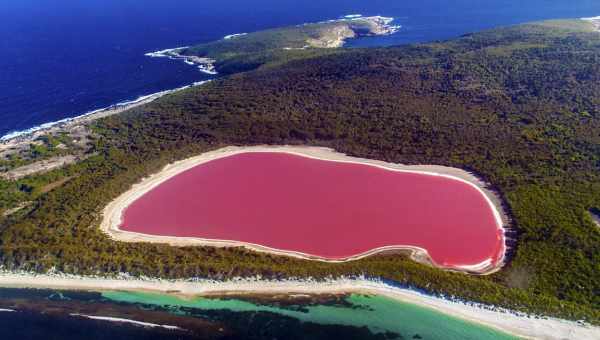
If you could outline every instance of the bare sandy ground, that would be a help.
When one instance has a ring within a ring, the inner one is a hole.
[[[63,156],[55,157],[37,162],[13,169],[4,173],[0,173],[0,177],[10,180],[15,180],[29,176],[29,175],[43,172],[47,172],[64,166],[70,164],[72,164],[80,160],[78,156],[72,155]]]
[[[321,258],[298,252],[279,250],[255,244],[251,244],[232,240],[216,240],[197,238],[158,236],[124,231],[119,229],[125,209],[136,200],[165,181],[181,173],[194,167],[217,159],[242,153],[255,152],[282,152],[317,159],[339,162],[364,164],[394,171],[416,173],[434,176],[440,176],[463,182],[477,189],[486,199],[494,213],[498,228],[504,231],[508,223],[508,218],[504,211],[500,200],[492,191],[487,189],[487,185],[474,175],[460,169],[430,165],[424,165],[410,166],[360,158],[351,157],[328,148],[300,146],[263,146],[241,147],[232,146],[223,148],[170,164],[160,172],[144,179],[108,205],[103,212],[103,219],[100,226],[102,230],[115,240],[127,242],[142,242],[165,243],[176,246],[185,246],[196,245],[222,247],[237,247],[242,246],[253,250],[314,260],[336,262],[340,261]],[[341,261],[355,260],[381,252],[395,250],[411,250],[413,259],[422,262],[433,263],[425,249],[403,245],[396,245],[374,249],[368,252],[345,259]],[[488,259],[480,264],[451,268],[455,270],[481,274],[488,274],[496,271],[504,264],[501,260],[497,266],[492,265],[492,260]]]
[[[26,273],[18,273],[0,272],[0,287],[68,289],[100,291],[106,290],[149,291],[187,296],[203,296],[253,294],[313,294],[356,293],[382,295],[400,301],[427,307],[455,317],[486,325],[490,327],[522,337],[537,339],[600,339],[600,328],[580,323],[551,318],[542,318],[532,317],[517,313],[458,301],[452,301],[426,295],[411,290],[394,287],[380,282],[363,279],[339,279],[322,282],[307,280],[268,281],[255,278],[251,279],[240,279],[228,281],[197,280],[173,280],[133,279],[129,278],[115,279],[71,276],[58,274],[48,275],[38,275]]]

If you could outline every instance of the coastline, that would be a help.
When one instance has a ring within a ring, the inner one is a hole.
[[[75,116],[41,124],[24,130],[11,131],[0,137],[0,151],[12,148],[14,144],[27,143],[46,133],[56,132],[93,120],[122,112],[137,106],[143,105],[163,96],[191,87],[200,85],[211,80],[207,80],[176,88],[140,96],[136,99],[120,102],[107,107],[94,110]],[[215,65],[217,61],[211,58],[180,54],[190,46],[184,46],[145,53],[145,56],[155,58],[165,58],[182,61],[189,65],[196,66],[200,72],[213,76],[218,75]],[[317,23],[326,23],[341,22],[352,23],[362,21],[371,24],[373,31],[366,36],[388,35],[396,33],[402,26],[391,24],[395,18],[379,16],[365,17],[359,14],[352,14],[341,18]],[[240,38],[250,33],[236,33],[225,36],[220,40],[230,40]],[[331,46],[325,48],[342,47],[347,38],[357,37],[353,35],[343,39]],[[290,51],[296,48],[283,48]]]
[[[167,58],[173,60],[181,60],[189,65],[196,66],[200,72],[210,75],[217,75],[218,73],[215,66],[216,60],[209,58],[188,55],[184,55],[179,52],[186,50],[190,46],[186,46],[182,47],[168,49],[152,52],[146,53],[145,56],[155,58]],[[227,40],[246,34],[235,34],[230,36],[227,36],[223,39]]]
[[[344,46],[346,40],[360,36],[353,25],[365,24],[369,26],[370,32],[362,36],[377,36],[390,35],[396,33],[400,30],[401,26],[392,24],[395,19],[390,17],[376,16],[365,17],[359,14],[352,14],[335,19],[313,23],[307,23],[296,26],[299,27],[320,24],[346,24],[347,27],[332,28],[333,38],[331,40],[325,37],[307,39],[306,44],[302,47],[281,47],[285,50],[302,50],[310,47],[315,48],[340,48]],[[189,65],[196,66],[200,72],[212,75],[217,75],[218,73],[216,66],[217,60],[207,56],[202,56],[182,54],[192,46],[183,46],[146,53],[145,56],[156,58],[167,58],[173,60],[180,60]],[[217,42],[229,41],[241,38],[251,33],[237,33],[226,35]]]
[[[118,103],[105,108],[94,110],[75,117],[67,118],[60,120],[39,125],[26,130],[12,132],[0,137],[0,152],[9,149],[23,143],[28,143],[44,134],[62,131],[72,129],[78,126],[83,125],[97,119],[121,113],[128,110],[151,102],[166,95],[170,94],[193,87],[200,86],[212,80],[206,80],[177,88],[158,92],[152,94],[141,96],[134,100]]]
[[[354,284],[354,280],[353,282],[349,283],[346,292],[353,291],[352,288],[356,292],[365,292],[371,294],[379,294],[383,296],[389,296],[385,294],[390,294],[390,296],[398,296],[403,293],[395,291],[392,293],[387,293],[386,288],[385,287],[378,290],[375,288],[370,288],[371,282],[364,283],[369,286],[369,287],[361,286],[360,285],[362,281],[356,283],[357,287],[349,287],[351,283]],[[553,334],[551,336],[563,338],[571,337],[576,338],[596,338],[598,329],[596,328],[592,328],[593,332],[583,333],[578,333],[577,331],[573,331],[569,329],[568,333],[560,333],[560,335],[554,334],[555,330],[552,330]],[[247,294],[251,294],[257,292],[255,291],[261,292],[261,289],[254,289],[248,288],[248,290],[229,290],[221,291],[223,290],[218,290],[214,292],[208,291],[209,292],[200,293],[204,296],[221,296],[218,294],[234,294],[240,292]],[[88,278],[84,277],[73,277],[69,276],[68,278],[72,278],[76,281],[60,281],[59,283],[69,287],[72,287],[68,289],[79,289],[77,288],[72,288],[73,286],[78,284],[77,281],[84,281],[88,279],[97,279],[93,277]],[[313,289],[311,288],[306,288],[305,285],[310,285],[313,283],[309,280],[307,281],[295,281],[294,284],[302,287],[298,288],[291,287],[292,283],[288,286],[281,288],[282,292],[286,288],[291,290],[296,289],[300,290],[305,289]],[[268,293],[273,294],[275,289],[280,289],[275,286],[269,286],[271,283],[271,281],[255,281],[254,283],[258,285],[265,285],[269,287],[263,288]],[[596,224],[590,224],[585,216],[586,223],[590,228],[594,228],[597,224],[600,228],[600,215],[596,215],[592,214],[592,222],[596,222]],[[530,320],[525,320],[527,322],[534,325],[536,327],[546,327],[546,324],[537,324],[537,320],[532,320],[528,316],[518,315],[520,317],[525,318],[529,318]],[[151,290],[155,288],[153,286],[152,289],[147,289],[151,291],[156,291],[160,292],[164,294],[177,294],[177,291],[167,290]],[[409,297],[404,297],[403,296],[404,300],[400,300],[403,298],[398,297],[398,301],[406,301],[411,299],[411,290],[409,289],[399,289],[403,291],[406,290]],[[583,327],[587,330],[591,328],[582,326],[576,322],[569,322],[565,321],[565,323],[568,323],[575,328],[576,327]],[[165,282],[169,284],[174,281],[165,281],[149,279],[147,280],[136,280],[131,278],[131,281],[159,281],[160,283]],[[219,289],[223,289],[223,287],[228,287],[226,282],[210,282],[208,279],[207,282],[221,285]],[[57,276],[59,279],[61,274],[50,274],[50,279],[54,280]],[[32,276],[31,280],[36,280],[45,275],[30,275]],[[325,290],[330,289],[334,290],[338,288],[332,287],[324,286],[319,289]],[[147,288],[128,288],[125,284],[123,289],[142,290]],[[2,279],[2,271],[0,268],[0,282],[3,282]],[[103,282],[98,283],[98,287],[105,285],[104,280]],[[237,286],[232,286],[232,289],[244,289]],[[189,295],[186,295],[182,293],[182,295],[186,296],[196,296],[189,292]],[[503,318],[503,315],[497,315],[497,319]],[[341,281],[337,281],[340,285],[346,284]],[[469,305],[469,302],[462,302],[462,304]],[[7,311],[13,311],[0,309],[0,312]],[[416,253],[419,249],[412,249]],[[561,323],[562,324],[563,322],[559,320],[553,319]],[[585,282],[585,277],[580,282]],[[181,280],[184,282],[190,282],[192,281]],[[131,283],[136,287],[137,283]],[[108,288],[96,288],[99,289],[110,289]],[[128,281],[129,279],[123,279],[123,281]],[[480,306],[481,309],[485,309],[485,307]],[[123,192],[127,188],[122,188]],[[7,281],[10,285],[12,281]],[[419,300],[419,296],[414,299]],[[473,321],[476,322],[484,323],[480,321]],[[539,267],[542,268],[542,272],[544,272],[543,267]],[[106,286],[109,286],[109,283],[106,283]],[[20,277],[15,280],[22,279]],[[565,262],[567,265],[568,267],[568,262]],[[397,289],[392,287],[390,289]],[[318,290],[316,288],[312,291]],[[9,276],[12,273],[8,273]],[[423,303],[428,303],[426,302],[420,302]],[[468,319],[471,320],[476,320],[474,319]],[[17,285],[19,283],[14,283]],[[426,298],[428,296],[425,294]],[[441,300],[446,300],[442,298]],[[543,279],[541,282],[543,283]],[[2,283],[0,283],[1,287]],[[32,285],[35,283],[31,283]],[[560,331],[562,332],[562,328]],[[279,284],[279,282],[276,283]],[[557,307],[560,308],[560,306]]]
[[[590,17],[580,18],[580,20],[590,22],[593,26],[595,30],[595,31],[600,32],[600,16],[595,16],[597,17]]]
[[[411,250],[411,257],[414,261],[433,265],[440,268],[484,275],[496,272],[505,265],[506,249],[506,239],[505,232],[509,225],[509,220],[497,195],[487,188],[486,184],[474,175],[460,169],[430,165],[416,165],[410,166],[360,158],[351,157],[328,148],[300,146],[262,146],[240,147],[231,146],[204,153],[196,156],[167,165],[163,170],[144,179],[134,185],[126,192],[108,204],[104,209],[100,229],[114,240],[126,242],[137,242],[164,243],[174,246],[244,247],[256,251],[294,257],[303,259],[330,262],[344,262],[356,260],[379,253],[396,250]],[[127,207],[140,197],[169,179],[196,166],[221,158],[248,152],[281,152],[321,160],[346,163],[354,163],[373,166],[392,171],[414,173],[432,176],[439,176],[463,182],[475,188],[484,196],[494,214],[497,227],[501,232],[503,239],[503,245],[502,256],[494,266],[491,258],[478,264],[450,267],[441,267],[432,260],[425,249],[408,245],[395,245],[378,248],[343,259],[328,259],[297,252],[271,248],[260,245],[230,240],[220,240],[186,237],[160,236],[124,231],[120,229],[123,214]]]
[[[124,276],[120,279],[115,278],[83,277],[60,274],[43,274],[0,272],[0,286],[8,288],[31,288],[69,290],[108,291],[120,290],[131,291],[145,291],[189,297],[202,296],[208,297],[212,296],[216,297],[229,295],[262,294],[315,294],[350,293],[378,295],[432,309],[457,318],[484,325],[516,336],[534,339],[591,339],[600,335],[600,328],[582,323],[551,318],[541,318],[490,306],[431,296],[413,290],[392,286],[381,281],[362,278],[344,278],[319,282],[312,280],[291,280],[269,281],[258,278],[242,279],[235,279],[228,281],[219,281],[199,279],[183,280],[161,280],[145,278],[139,279]]]

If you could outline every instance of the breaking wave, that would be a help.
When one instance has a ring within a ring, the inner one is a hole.
[[[209,79],[205,81],[196,82],[192,84],[180,87],[174,89],[166,90],[150,94],[141,96],[133,100],[124,101],[102,108],[87,112],[78,116],[66,118],[56,121],[45,123],[25,130],[15,131],[9,133],[1,137],[0,138],[0,142],[5,142],[20,137],[29,135],[39,131],[45,130],[57,126],[69,123],[86,117],[98,113],[111,110],[120,109],[125,109],[133,107],[141,103],[149,102],[168,94],[195,86],[198,86],[210,81]]]

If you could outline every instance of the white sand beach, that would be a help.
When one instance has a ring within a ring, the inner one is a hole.
[[[38,288],[101,291],[111,290],[146,291],[175,294],[183,296],[215,296],[231,294],[312,294],[357,293],[379,295],[433,309],[452,316],[481,324],[522,337],[534,339],[600,339],[600,328],[581,323],[550,318],[540,318],[490,307],[433,297],[412,290],[394,287],[381,282],[364,279],[338,279],[319,282],[312,280],[293,280],[269,281],[256,278],[219,281],[198,279],[185,281],[177,280],[134,279],[126,276],[121,279],[114,279],[91,277],[84,277],[56,274],[37,275],[28,273],[20,273],[0,272],[0,287],[19,288]]]

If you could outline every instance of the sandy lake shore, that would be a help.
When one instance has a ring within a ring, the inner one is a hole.
[[[127,242],[142,242],[165,243],[175,246],[185,246],[196,245],[222,247],[229,247],[242,246],[253,250],[314,260],[318,260],[335,262],[355,260],[381,252],[397,250],[410,250],[414,260],[431,264],[432,262],[426,250],[418,247],[402,245],[398,245],[374,249],[362,254],[340,260],[329,260],[301,253],[270,248],[260,245],[228,240],[216,240],[186,237],[175,237],[150,235],[120,230],[123,213],[128,206],[151,190],[167,180],[183,172],[201,164],[225,157],[248,152],[282,152],[316,159],[339,162],[364,164],[394,171],[416,173],[434,176],[441,176],[466,183],[477,189],[486,199],[494,214],[497,226],[503,233],[510,223],[504,211],[499,197],[489,189],[487,185],[474,175],[461,169],[429,165],[416,165],[410,166],[379,161],[351,157],[328,148],[300,146],[263,146],[241,147],[230,146],[206,153],[167,165],[162,171],[144,179],[108,205],[103,212],[103,219],[100,226],[102,230],[115,240]],[[488,259],[478,264],[451,268],[456,270],[480,274],[488,274],[496,271],[503,266],[504,261],[499,261],[497,265],[492,265],[492,260]]]
[[[174,294],[191,297],[196,296],[221,296],[231,294],[314,294],[355,293],[379,295],[428,308],[459,318],[486,325],[490,327],[522,337],[534,339],[592,339],[600,337],[600,328],[581,323],[549,318],[540,318],[491,307],[430,296],[412,290],[396,287],[380,282],[362,278],[350,279],[338,279],[319,282],[312,280],[295,280],[269,281],[256,278],[220,281],[196,279],[192,280],[174,280],[134,279],[129,277],[117,278],[80,277],[61,274],[40,274],[0,272],[0,287],[19,288],[40,288],[97,291],[115,290],[136,291],[148,291]]]

